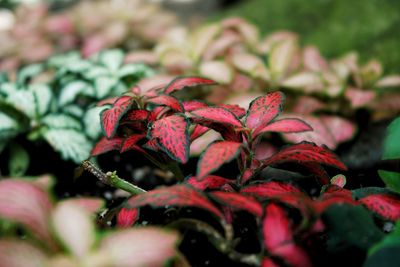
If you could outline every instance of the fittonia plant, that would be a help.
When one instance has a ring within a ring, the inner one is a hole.
[[[88,59],[83,59],[75,52],[50,58],[46,63],[29,65],[20,70],[14,80],[4,74],[0,85],[0,152],[8,148],[11,154],[9,167],[10,175],[22,175],[28,166],[29,157],[24,149],[11,141],[19,135],[25,135],[30,141],[44,140],[60,153],[62,158],[66,160],[71,160],[77,163],[88,157],[93,143],[100,137],[99,114],[105,108],[96,106],[95,103],[104,98],[120,95],[141,79],[152,75],[154,71],[142,64],[124,64],[124,54],[119,50],[108,50],[100,53]]]

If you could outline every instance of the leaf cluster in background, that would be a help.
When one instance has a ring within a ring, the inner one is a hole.
[[[142,78],[153,75],[153,70],[141,64],[123,64],[124,54],[119,50],[106,50],[88,59],[82,59],[78,53],[73,52],[53,57],[44,63],[29,65],[21,69],[15,78],[5,76],[0,85],[0,145],[2,150],[19,135],[25,135],[30,141],[45,140],[66,160],[72,160],[77,163],[87,158],[92,147],[93,142],[97,141],[101,133],[99,114],[105,108],[96,106],[97,101],[105,98],[119,95],[127,90]],[[11,155],[10,160],[10,175],[22,175],[28,165],[26,153],[22,147],[13,144],[9,146]]]

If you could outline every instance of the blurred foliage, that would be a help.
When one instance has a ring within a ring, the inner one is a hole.
[[[263,33],[284,29],[290,30],[299,33],[302,37],[305,44],[313,44],[320,48],[326,56],[338,56],[350,50],[355,50],[359,51],[363,59],[374,57],[382,61],[389,72],[395,72],[400,70],[400,50],[398,49],[400,41],[398,30],[400,26],[400,2],[392,0],[355,0],[350,2],[345,0],[315,0],[311,1],[291,0],[280,1],[268,0],[247,0],[225,11],[219,16],[241,16],[257,24]]]

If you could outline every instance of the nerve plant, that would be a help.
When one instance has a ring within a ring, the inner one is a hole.
[[[0,266],[15,267],[34,267],[87,266],[100,267],[119,266],[163,266],[167,261],[171,261],[178,256],[175,246],[179,241],[177,233],[153,227],[139,227],[127,230],[111,231],[100,231],[94,224],[95,215],[102,207],[103,203],[102,199],[78,197],[64,200],[54,203],[48,191],[50,178],[45,176],[29,181],[25,179],[7,179],[0,181],[0,229],[2,236],[0,240]]]
[[[16,77],[3,75],[0,84],[0,153],[8,149],[10,157],[9,171],[10,175],[23,175],[28,166],[29,156],[25,149],[14,141],[18,136],[23,136],[32,141],[46,140],[65,160],[71,160],[77,163],[87,158],[94,142],[98,141],[101,131],[99,124],[99,113],[105,108],[96,106],[96,102],[107,97],[116,96],[127,90],[142,78],[154,74],[151,69],[141,64],[123,64],[124,54],[118,50],[108,50],[100,53],[88,59],[82,59],[77,52],[53,57],[44,63],[29,65],[21,69]]]
[[[252,265],[277,266],[283,263],[292,266],[311,266],[314,260],[306,251],[325,244],[324,237],[338,235],[337,239],[330,241],[328,249],[340,249],[342,243],[365,250],[383,237],[383,232],[374,222],[371,214],[364,207],[372,211],[379,219],[393,221],[400,219],[400,196],[386,189],[366,188],[351,191],[343,188],[347,179],[342,174],[331,178],[321,165],[328,165],[345,171],[345,166],[328,148],[305,142],[285,147],[275,154],[266,158],[257,156],[256,150],[264,134],[271,132],[293,133],[313,130],[310,126],[302,120],[289,118],[279,119],[278,115],[283,111],[284,95],[280,92],[273,92],[255,99],[247,110],[231,105],[211,105],[196,101],[181,102],[174,97],[174,93],[186,87],[213,84],[212,80],[190,77],[176,79],[166,86],[157,87],[141,95],[137,86],[130,93],[116,99],[110,108],[102,112],[101,121],[105,136],[93,149],[92,156],[118,149],[122,153],[129,150],[135,150],[144,155],[161,168],[172,171],[180,184],[148,191],[126,190],[137,195],[129,198],[117,216],[117,224],[125,227],[133,224],[139,219],[138,208],[145,206],[161,209],[175,207],[179,215],[167,224],[178,229],[191,229],[206,235],[215,248],[232,260]],[[217,131],[223,139],[211,143],[201,156],[198,162],[196,174],[183,180],[178,163],[187,163],[189,155],[190,142],[209,130]],[[313,176],[322,187],[320,195],[312,194],[283,174],[262,179],[260,173],[267,168],[292,168],[294,163]],[[236,236],[238,212],[250,214],[257,225],[252,234],[260,237],[257,245],[253,245],[253,251],[243,251],[241,236]],[[209,221],[203,221],[184,212],[188,207],[206,210],[220,222],[222,232]],[[213,175],[224,163],[237,159],[238,176],[227,178]],[[344,227],[337,219],[346,220],[347,213],[354,217],[355,223],[361,222],[365,227],[358,229],[354,223],[347,220]],[[95,174],[100,177],[120,179],[115,173],[105,174],[96,169]],[[354,231],[353,235],[345,235],[349,231]]]

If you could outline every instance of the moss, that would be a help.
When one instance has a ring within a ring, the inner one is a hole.
[[[339,56],[346,52],[353,50],[359,51],[362,59],[376,58],[383,61],[387,72],[400,72],[400,1],[392,0],[307,0],[286,0],[282,1],[270,0],[246,0],[223,12],[218,18],[233,15],[242,16],[258,25],[263,33],[267,33],[282,29],[292,30],[301,34],[303,44],[313,44],[319,47],[325,56]]]

